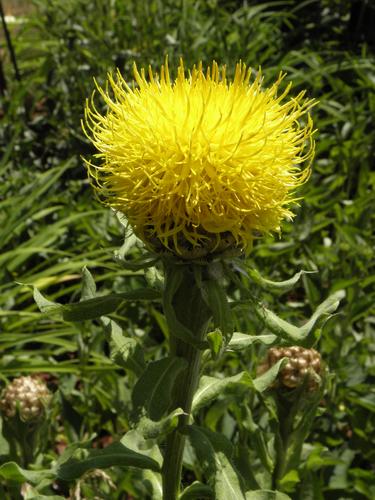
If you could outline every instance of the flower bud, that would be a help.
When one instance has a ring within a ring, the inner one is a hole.
[[[266,360],[260,365],[262,374],[283,358],[288,358],[288,361],[280,371],[278,377],[278,385],[293,389],[302,385],[307,377],[307,386],[309,391],[316,391],[319,386],[319,378],[313,375],[321,376],[322,372],[322,366],[320,354],[314,349],[307,349],[297,346],[283,348],[279,347],[270,348],[268,352]]]
[[[23,421],[39,420],[44,414],[45,410],[51,399],[51,394],[46,385],[42,380],[29,376],[23,376],[15,379],[5,388],[0,403],[0,409],[4,416],[9,419],[15,417],[18,409],[19,418]]]

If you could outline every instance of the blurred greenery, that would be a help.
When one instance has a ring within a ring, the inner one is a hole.
[[[64,303],[80,300],[81,272],[86,265],[94,276],[100,294],[129,291],[148,282],[144,272],[124,270],[113,257],[123,241],[123,228],[115,213],[97,203],[87,180],[81,157],[94,152],[81,130],[84,100],[94,91],[93,76],[102,84],[108,72],[118,67],[130,81],[132,64],[160,66],[168,53],[171,67],[183,56],[187,66],[199,61],[226,64],[230,73],[239,59],[256,69],[261,65],[267,84],[283,69],[296,92],[304,89],[320,103],[313,109],[317,146],[312,176],[306,186],[294,222],[285,224],[281,238],[258,240],[249,263],[269,279],[287,279],[301,269],[317,272],[304,275],[299,285],[289,292],[265,295],[264,300],[283,317],[301,324],[330,293],[342,289],[347,293],[338,314],[326,324],[318,346],[331,375],[320,413],[303,448],[303,463],[284,489],[295,499],[375,499],[375,377],[374,208],[375,176],[373,167],[375,148],[375,5],[365,0],[277,0],[273,1],[209,0],[110,0],[33,0],[34,9],[18,23],[8,22],[20,75],[17,82],[5,38],[1,37],[0,60],[1,125],[0,134],[0,308],[1,384],[19,374],[42,373],[55,395],[55,416],[50,434],[50,451],[40,458],[39,466],[47,467],[72,442],[92,439],[97,448],[103,448],[131,427],[130,401],[136,375],[129,369],[117,366],[107,355],[110,347],[101,322],[72,323],[40,315],[32,297],[31,285],[36,286],[51,299]],[[131,339],[145,346],[147,360],[157,360],[165,350],[166,324],[159,306],[130,302],[122,304],[111,317]],[[81,480],[80,488],[87,497],[100,490],[101,498],[148,498],[149,492],[135,468],[125,472],[115,468],[107,475]],[[199,412],[197,421],[212,430],[219,430],[234,442],[241,436],[236,400],[226,403],[220,398]],[[237,356],[230,352],[207,365],[207,374],[234,375],[246,367],[254,374],[265,349],[256,345]],[[263,325],[244,307],[238,307],[237,331],[260,334]],[[45,488],[46,494],[68,495],[79,483],[61,481]],[[254,415],[265,426],[259,401],[251,402]],[[1,498],[13,498],[7,484],[0,486]],[[0,439],[0,459],[7,461],[6,445]],[[189,474],[200,481],[199,471],[192,469]],[[112,488],[111,479],[118,485],[115,493]]]

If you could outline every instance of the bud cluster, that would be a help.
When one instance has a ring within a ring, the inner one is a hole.
[[[293,346],[289,347],[278,347],[270,348],[268,352],[267,358],[264,363],[260,366],[259,372],[265,372],[283,358],[288,358],[288,361],[280,371],[278,377],[278,383],[282,386],[289,388],[295,388],[302,385],[307,376],[307,386],[310,391],[315,391],[319,385],[317,377],[314,377],[314,373],[319,376],[322,372],[322,366],[320,354],[314,349],[308,349],[298,346]]]
[[[45,409],[51,398],[51,394],[46,385],[42,380],[28,376],[25,376],[14,379],[6,388],[0,401],[0,409],[4,416],[8,418],[14,417],[18,409],[20,419],[26,421],[37,420],[43,416]]]

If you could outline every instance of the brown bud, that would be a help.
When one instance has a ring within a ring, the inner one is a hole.
[[[18,410],[20,419],[26,421],[37,420],[43,416],[46,407],[49,403],[51,399],[51,394],[46,385],[42,380],[29,376],[15,378],[5,389],[0,402],[0,410],[6,418],[11,418],[15,416]]]
[[[270,348],[268,352],[267,359],[262,364],[262,374],[283,358],[288,358],[287,362],[279,372],[278,381],[279,385],[291,388],[295,388],[302,385],[307,376],[307,385],[309,390],[314,391],[318,389],[319,384],[314,374],[320,375],[322,371],[321,358],[319,353],[313,349],[308,349],[298,346],[293,346],[285,348],[279,347]]]

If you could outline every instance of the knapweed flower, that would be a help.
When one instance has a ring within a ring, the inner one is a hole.
[[[18,413],[21,420],[25,421],[37,420],[44,416],[45,410],[50,402],[52,396],[45,383],[40,379],[29,376],[22,376],[14,379],[5,389],[0,402],[0,410],[6,418],[13,418]]]
[[[274,347],[269,349],[266,360],[258,367],[258,373],[260,374],[265,372],[283,358],[288,358],[286,365],[280,371],[278,377],[278,385],[291,389],[301,386],[307,378],[307,387],[309,391],[314,391],[318,389],[319,385],[319,378],[322,374],[322,365],[320,353],[313,349],[308,349],[298,346],[292,346],[290,347]]]
[[[305,98],[305,91],[294,97],[288,97],[291,84],[279,92],[284,74],[269,88],[263,88],[261,71],[252,80],[252,71],[242,63],[237,64],[233,80],[227,80],[225,67],[220,69],[215,61],[205,72],[201,64],[186,73],[181,60],[176,80],[171,80],[167,63],[161,67],[160,76],[134,68],[135,83],[130,87],[118,71],[116,76],[109,75],[106,89],[98,89],[108,108],[105,115],[98,113],[93,97],[86,105],[84,130],[98,150],[96,165],[86,160],[89,173],[99,193],[106,203],[125,215],[137,235],[153,250],[167,249],[183,257],[200,256],[221,251],[231,246],[248,252],[255,236],[274,231],[279,232],[281,220],[292,217],[289,204],[295,200],[294,189],[304,182],[309,175],[314,149],[312,120],[308,112],[315,102]]]

